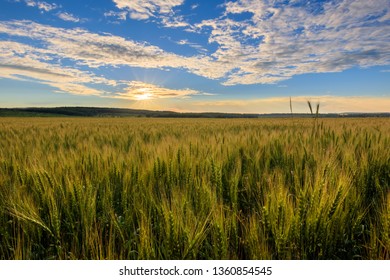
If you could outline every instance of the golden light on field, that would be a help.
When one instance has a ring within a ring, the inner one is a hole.
[[[0,118],[0,243],[0,259],[146,259],[170,260],[175,259],[225,259],[238,260],[277,259],[286,260],[349,259],[386,260],[390,259],[389,189],[390,123],[388,118],[278,118],[256,119],[138,118],[47,118]],[[153,98],[145,102],[162,103],[161,99]],[[359,231],[368,225],[370,230]]]

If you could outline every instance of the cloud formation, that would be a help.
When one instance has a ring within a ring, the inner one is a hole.
[[[119,9],[125,10],[129,12],[129,17],[133,19],[139,20],[143,20],[147,19],[151,17],[155,17],[158,15],[167,15],[172,13],[172,8],[182,5],[184,2],[184,0],[113,0],[113,1]]]
[[[119,20],[126,20],[127,16],[127,12],[126,11],[118,12],[112,11],[108,11],[110,12],[105,12],[104,15],[106,17],[114,17],[118,19]]]
[[[52,3],[51,4],[43,1],[25,0],[24,1],[27,6],[33,7],[37,7],[39,9],[43,11],[48,12],[55,9],[59,8],[58,4]]]
[[[224,63],[228,69],[234,70],[226,75],[225,85],[267,83],[272,83],[288,79],[295,75],[310,73],[339,72],[356,66],[365,67],[376,65],[387,65],[390,61],[389,43],[390,39],[390,9],[388,0],[369,1],[361,0],[343,0],[311,2],[297,0],[291,1],[287,4],[283,1],[238,0],[226,2],[224,17],[203,21],[195,26],[209,35],[209,42],[219,46],[217,51],[211,55],[216,61]],[[236,15],[246,15],[245,19],[235,20]]]
[[[35,7],[42,11],[40,13],[49,12],[54,10],[58,10],[62,8],[62,6],[54,3],[49,3],[42,1],[28,0],[24,0],[24,2],[27,6],[31,7]],[[85,19],[81,19],[78,17],[70,13],[62,11],[58,11],[58,12],[54,14],[60,19],[62,20],[76,23],[85,21]],[[15,1],[20,3],[20,0]]]
[[[390,9],[388,0],[328,0],[313,2],[298,0],[283,1],[279,0],[248,0],[226,1],[221,7],[222,13],[217,17],[189,24],[178,8],[183,4],[185,0],[112,0],[119,10],[106,12],[104,16],[122,19],[148,20],[158,24],[158,28],[185,28],[199,33],[189,39],[175,40],[178,45],[191,47],[199,51],[195,55],[187,56],[168,51],[159,46],[106,33],[95,33],[79,28],[68,29],[45,25],[26,20],[0,21],[0,32],[7,41],[0,41],[1,54],[0,61],[0,77],[14,79],[32,79],[62,91],[74,94],[109,96],[134,100],[145,98],[151,99],[191,97],[203,93],[190,89],[171,89],[136,81],[119,81],[97,76],[94,72],[99,69],[128,67],[148,69],[180,69],[199,76],[220,81],[223,85],[270,84],[289,79],[294,76],[309,73],[337,72],[356,67],[390,65]],[[61,6],[42,1],[22,0],[29,6],[48,12],[57,9],[53,14],[66,21],[84,22],[74,14],[59,11]],[[208,45],[197,42],[196,35],[208,37]],[[203,8],[193,3],[190,9],[197,10]],[[111,90],[100,90],[98,85],[103,85]],[[72,67],[62,64],[65,59]]]
[[[58,58],[54,53],[47,50],[36,48],[20,43],[8,41],[0,41],[0,51],[2,55],[0,58],[0,78],[29,81],[33,80],[40,83],[54,87],[57,91],[79,95],[102,95],[104,92],[92,86],[87,86],[87,84],[112,86],[111,87],[117,86],[117,82],[100,77],[88,72],[68,67],[64,67],[52,61]]]
[[[65,12],[61,12],[56,15],[61,19],[65,21],[76,22],[74,23],[79,22],[80,22],[80,19],[72,14],[70,13]]]
[[[48,52],[56,53],[57,55],[71,59],[81,64],[92,67],[124,65],[133,66],[139,66],[143,65],[147,68],[155,68],[167,66],[184,66],[170,63],[166,61],[176,57],[174,54],[166,53],[158,47],[125,39],[121,37],[109,35],[101,35],[77,28],[73,29],[58,28],[44,25],[29,21],[13,21],[9,22],[0,22],[0,33],[5,33],[12,36],[30,38],[44,43]]]
[[[72,59],[78,65],[88,66],[89,68],[126,66],[135,67],[161,69],[169,68],[184,69],[194,74],[213,79],[222,78],[228,70],[224,67],[223,62],[213,61],[213,59],[203,55],[187,57],[165,51],[157,46],[150,45],[143,42],[139,42],[108,34],[103,35],[89,32],[80,28],[70,29],[58,28],[40,24],[29,21],[10,21],[8,22],[0,22],[0,33],[4,33],[13,37],[20,37],[29,38],[38,42],[44,45],[47,52],[62,58]]]
[[[61,92],[79,95],[93,95],[102,97],[117,98],[132,100],[183,98],[202,93],[189,89],[172,89],[138,81],[120,81],[112,80],[97,76],[91,72],[83,71],[69,67],[65,67],[54,61],[61,61],[61,56],[50,50],[33,47],[20,43],[9,41],[0,41],[0,51],[3,55],[0,58],[0,78],[4,78],[25,81],[34,81],[56,88],[55,92]],[[106,91],[99,89],[98,85],[102,85],[111,90]]]
[[[224,10],[222,16],[191,25],[185,21],[183,17],[172,12],[172,8],[182,5],[184,1],[180,0],[167,1],[159,0],[138,1],[122,0],[113,0],[119,9],[134,13],[132,18],[145,19],[152,17],[159,17],[163,25],[168,28],[186,27],[188,30],[201,32],[209,36],[209,44],[216,44],[219,48],[214,52],[209,54],[208,61],[203,61],[198,68],[188,67],[190,72],[209,78],[216,79],[223,78],[223,85],[252,84],[267,84],[279,82],[300,74],[313,73],[340,72],[353,67],[366,67],[389,64],[390,58],[388,47],[390,39],[390,9],[388,0],[369,1],[361,0],[331,0],[312,2],[297,0],[288,1],[274,0],[261,1],[251,0],[225,1]]]

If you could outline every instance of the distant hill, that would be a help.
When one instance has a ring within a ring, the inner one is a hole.
[[[208,112],[206,113],[181,113],[170,111],[162,111],[140,110],[134,109],[112,108],[88,107],[56,107],[52,108],[36,107],[29,108],[0,108],[0,117],[82,117],[134,117],[177,118],[271,118],[279,117],[282,118],[291,117],[291,114],[249,114]],[[341,114],[321,114],[318,116],[322,118],[327,117],[390,117],[390,113],[343,113]],[[294,117],[311,117],[311,114],[294,114]]]
[[[171,111],[163,111],[141,110],[134,109],[112,108],[88,107],[60,107],[50,108],[34,107],[32,108],[0,108],[0,116],[21,116],[25,117],[32,116],[37,116],[46,117],[56,116],[85,117],[155,117],[178,118],[182,117],[191,118],[257,118],[259,114],[237,114],[215,113],[179,113]]]

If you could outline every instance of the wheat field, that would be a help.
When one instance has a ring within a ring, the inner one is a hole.
[[[390,259],[390,119],[382,118],[342,119],[164,119],[139,118],[0,118],[0,259],[7,259],[236,259]]]

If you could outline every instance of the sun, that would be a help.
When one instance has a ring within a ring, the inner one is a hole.
[[[139,101],[142,101],[151,99],[153,95],[152,96],[151,89],[147,87],[141,87],[136,90],[137,92],[137,94],[135,94],[135,99]]]
[[[153,97],[152,96],[150,93],[145,93],[141,94],[137,94],[135,97],[136,100],[141,101],[145,100],[149,100]]]

